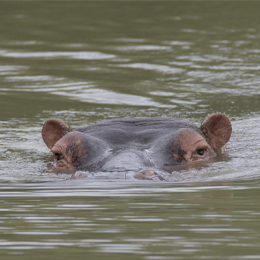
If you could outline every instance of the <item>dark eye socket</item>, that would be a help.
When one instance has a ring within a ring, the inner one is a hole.
[[[196,152],[198,155],[203,156],[205,154],[206,150],[207,149],[197,149]]]
[[[55,159],[58,161],[63,159],[64,158],[62,154],[58,153],[54,153]]]

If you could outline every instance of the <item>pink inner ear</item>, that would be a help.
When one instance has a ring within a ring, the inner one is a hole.
[[[52,148],[58,140],[59,140],[67,133],[71,131],[70,127],[69,127],[61,121],[57,119],[50,119],[45,122],[42,129],[42,137],[48,148]]]
[[[216,151],[220,150],[229,140],[232,132],[232,128],[231,123],[229,119],[225,114],[219,113],[214,113],[216,114],[209,115],[205,122],[202,124],[201,129],[204,134],[205,135],[208,142],[212,148]]]

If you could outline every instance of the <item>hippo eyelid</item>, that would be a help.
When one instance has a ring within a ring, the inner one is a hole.
[[[58,161],[64,159],[64,156],[60,153],[54,153],[55,159]]]
[[[206,149],[204,148],[199,148],[201,149],[197,149],[196,152],[198,155],[203,156],[204,156],[204,155],[206,151]]]

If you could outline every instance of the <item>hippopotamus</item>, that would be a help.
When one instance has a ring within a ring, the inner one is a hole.
[[[52,169],[55,173],[72,173],[75,178],[75,172],[98,172],[133,171],[136,178],[141,179],[150,179],[157,174],[156,169],[169,173],[173,172],[174,167],[181,165],[187,165],[191,166],[198,165],[212,158],[223,154],[225,145],[229,141],[232,131],[231,123],[227,115],[220,113],[215,113],[207,116],[203,123],[199,126],[181,119],[169,117],[139,118],[123,118],[107,120],[91,125],[79,127],[73,130],[67,125],[58,119],[50,119],[45,122],[42,129],[42,136],[44,141],[53,154],[51,161]]]

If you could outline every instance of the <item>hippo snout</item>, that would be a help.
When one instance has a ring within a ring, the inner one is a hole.
[[[113,172],[127,172],[131,171],[136,172],[140,171],[141,169],[154,167],[154,164],[151,162],[148,151],[140,151],[133,149],[128,149],[130,150],[117,151],[110,154],[109,157],[104,160],[104,163],[101,168],[102,171]]]

